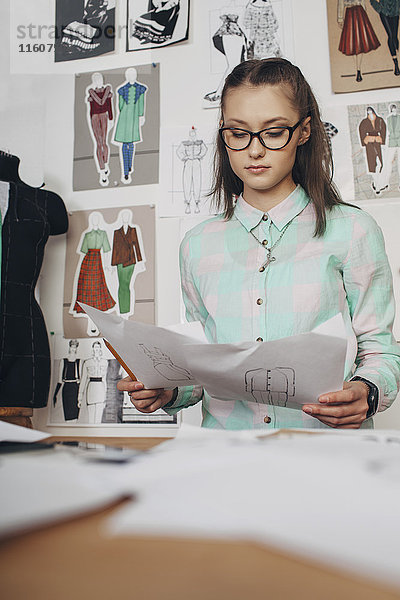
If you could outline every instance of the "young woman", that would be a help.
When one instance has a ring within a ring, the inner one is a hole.
[[[228,76],[222,93],[220,130],[216,150],[214,199],[222,214],[208,220],[188,232],[181,245],[181,279],[188,320],[200,320],[210,342],[227,343],[246,341],[267,341],[307,332],[341,311],[346,325],[349,340],[343,389],[322,395],[299,410],[250,402],[227,402],[212,398],[200,387],[185,387],[174,390],[145,390],[143,384],[125,379],[118,384],[119,389],[128,391],[135,406],[142,412],[151,412],[162,407],[169,415],[202,400],[204,426],[216,428],[325,427],[357,428],[374,426],[370,417],[377,411],[387,408],[397,395],[400,378],[400,352],[392,334],[394,303],[391,274],[380,229],[369,214],[342,202],[331,180],[332,161],[328,141],[313,93],[298,68],[282,58],[244,61]]]

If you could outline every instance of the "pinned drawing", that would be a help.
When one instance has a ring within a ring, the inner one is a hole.
[[[145,261],[142,238],[141,234],[140,227],[132,224],[132,210],[124,210],[120,212],[118,220],[120,227],[114,231],[112,253],[111,265],[117,267],[118,283],[118,296],[119,312],[121,316],[128,316],[133,313],[135,301],[133,284],[138,273],[145,270]]]
[[[119,112],[116,123],[116,127],[114,137],[114,143],[120,144],[120,158],[122,175],[121,178],[122,183],[127,184],[131,183],[134,166],[133,162],[136,145],[142,141],[142,128],[145,122],[145,95],[147,91],[147,86],[137,81],[137,70],[133,67],[127,69],[125,73],[126,81],[122,86],[118,88],[118,108]]]
[[[73,174],[73,191],[79,191],[131,185],[155,184],[159,182],[159,139],[160,125],[159,102],[159,63],[77,74],[75,78],[74,149]]]
[[[174,364],[170,356],[157,347],[148,347],[143,344],[138,344],[138,346],[147,357],[152,361],[154,369],[167,380],[174,381],[187,381],[192,379],[191,373],[183,367]]]
[[[64,290],[64,335],[69,338],[95,337],[99,335],[98,329],[81,308],[79,302],[93,307],[103,312],[114,313],[126,319],[132,319],[147,323],[154,323],[155,311],[155,205],[111,208],[93,211],[78,211],[71,213],[67,242]]]
[[[229,2],[222,0],[210,3],[210,28],[209,32],[211,73],[214,87],[204,95],[203,108],[218,107],[224,82],[228,73],[241,62],[253,58],[258,59],[284,56],[291,57],[293,43],[291,27],[291,7],[290,0],[234,0]]]
[[[109,132],[112,127],[114,117],[112,104],[113,92],[110,84],[104,85],[104,79],[101,73],[95,72],[92,76],[92,84],[87,88],[86,93],[85,100],[87,104],[87,116],[89,129],[94,143],[94,153],[93,155],[99,176],[99,182],[101,186],[105,187],[109,185],[109,177],[110,171],[109,162],[110,150],[108,142],[108,138]]]
[[[60,335],[55,335],[53,353],[53,378],[51,386],[53,401],[49,403],[46,412],[38,416],[39,420],[46,419],[41,425],[45,431],[46,426],[55,427],[63,426],[69,429],[69,435],[78,434],[80,429],[90,427],[94,435],[108,435],[111,427],[124,429],[133,425],[178,425],[179,416],[169,416],[161,409],[151,414],[145,414],[138,411],[131,402],[128,394],[117,389],[117,383],[126,373],[104,344],[104,340],[100,338],[65,339]],[[117,430],[115,435],[122,435]]]
[[[128,0],[127,51],[130,51],[162,47],[188,39],[189,15],[189,0]]]
[[[275,406],[286,407],[289,399],[295,397],[295,370],[290,367],[277,367],[272,369],[259,368],[246,371],[245,376],[245,391],[251,394],[255,402],[265,404],[269,404]]]
[[[196,127],[191,128],[188,139],[182,141],[176,151],[177,156],[183,163],[182,177],[185,208],[185,214],[191,214],[193,206],[195,214],[200,212],[199,204],[200,204],[202,184],[202,169],[201,162],[208,150],[207,146],[202,139],[198,139]]]
[[[56,30],[60,34],[56,37],[55,52],[55,62],[82,59],[101,55],[113,51],[115,46],[115,0],[56,0]]]
[[[332,87],[334,92],[350,92],[398,86],[396,79],[400,74],[398,59],[398,51],[399,47],[398,30],[400,4],[398,0],[326,0],[327,4],[328,24],[331,70]]]
[[[352,157],[354,176],[355,199],[359,201],[374,198],[397,198],[399,194],[400,176],[399,152],[400,148],[400,116],[398,109],[400,102],[396,101],[380,102],[369,105],[356,105],[348,106],[348,115],[352,152]],[[397,168],[392,167],[397,155]]]

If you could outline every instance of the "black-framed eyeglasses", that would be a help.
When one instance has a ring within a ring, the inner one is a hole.
[[[266,148],[270,150],[279,150],[287,146],[292,138],[294,132],[304,119],[303,117],[293,126],[284,126],[270,127],[257,132],[252,132],[244,129],[231,127],[220,127],[219,134],[225,146],[232,150],[243,150],[249,147],[254,137],[257,137],[261,144]]]

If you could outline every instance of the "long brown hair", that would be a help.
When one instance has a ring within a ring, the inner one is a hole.
[[[280,58],[269,58],[260,60],[249,60],[238,64],[227,77],[221,96],[221,120],[223,120],[224,101],[229,90],[244,85],[256,86],[269,85],[282,85],[283,91],[287,94],[292,105],[299,113],[301,119],[311,116],[311,135],[309,140],[298,148],[292,173],[294,182],[302,186],[314,205],[316,218],[315,236],[322,236],[326,228],[326,211],[339,204],[344,204],[336,187],[332,180],[333,174],[333,165],[332,154],[327,134],[321,119],[318,104],[310,87],[299,68],[287,60]],[[210,194],[213,198],[213,204],[218,212],[222,211],[227,220],[232,217],[235,205],[234,198],[243,192],[243,183],[231,168],[228,155],[222,140],[217,136],[214,166],[214,181]]]

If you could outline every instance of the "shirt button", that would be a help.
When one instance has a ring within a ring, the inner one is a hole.
[[[263,342],[263,338],[261,337],[259,337],[255,340],[258,342]]]
[[[264,422],[268,424],[271,422],[271,419],[267,414],[264,418]]]
[[[262,244],[263,246],[267,246],[268,244],[268,240],[264,239],[262,242]]]
[[[268,219],[268,215],[266,214],[264,214],[262,218],[263,221],[267,221]]]
[[[263,300],[262,298],[258,298],[256,302],[258,304],[256,305],[261,305],[263,304]]]

